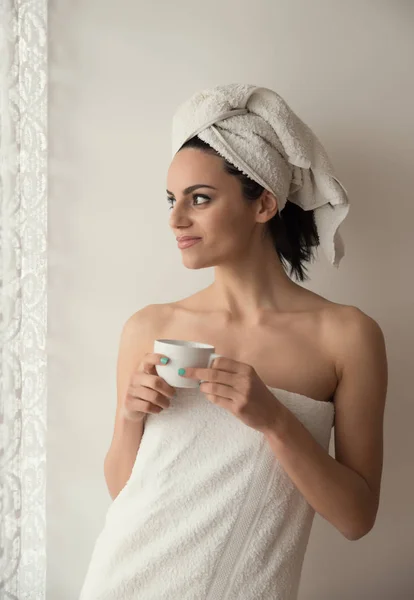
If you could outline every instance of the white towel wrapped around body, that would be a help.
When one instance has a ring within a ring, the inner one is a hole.
[[[296,600],[302,565],[315,512],[276,459],[264,435],[249,427],[222,408],[210,402],[199,389],[178,389],[168,409],[148,417],[138,454],[129,480],[108,510],[103,529],[95,544],[80,600]],[[269,388],[297,417],[323,447],[328,450],[335,409],[331,402],[322,402],[285,390]]]

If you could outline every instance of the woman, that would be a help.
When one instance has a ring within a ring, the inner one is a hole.
[[[197,237],[196,243],[181,245],[183,264],[190,269],[214,267],[214,283],[194,295],[168,304],[147,306],[129,319],[122,333],[118,365],[118,405],[114,435],[105,463],[105,474],[113,501],[94,551],[80,600],[138,599],[143,600],[291,600],[297,597],[302,566],[315,510],[349,540],[358,540],[372,530],[378,509],[382,468],[382,432],[387,383],[387,362],[383,333],[375,321],[356,307],[335,303],[302,287],[291,278],[304,281],[313,249],[323,240],[335,265],[342,251],[335,230],[347,211],[341,213],[332,229],[322,215],[327,203],[314,189],[328,190],[327,179],[333,177],[319,142],[308,129],[301,150],[306,159],[306,142],[313,141],[310,164],[324,164],[326,169],[299,167],[287,150],[286,129],[277,129],[281,119],[291,132],[296,117],[276,93],[238,83],[197,93],[198,103],[217,98],[216,91],[238,101],[229,106],[210,103],[214,116],[202,114],[202,123],[175,129],[176,143],[180,140],[169,169],[167,187],[171,230],[176,237]],[[169,359],[150,352],[154,339],[173,338],[210,343],[220,355],[209,369],[188,368],[182,376],[204,381],[198,389],[174,389],[158,376],[154,366]],[[335,460],[328,453],[331,428],[335,422]],[[274,180],[259,161],[263,159],[280,174]],[[184,108],[191,117],[203,113],[187,103]],[[271,101],[284,108],[267,116]],[[279,131],[276,143],[263,123]],[[296,139],[300,141],[302,121],[296,120]],[[306,191],[298,201],[298,185],[292,188],[292,180]],[[243,136],[258,147],[239,144]],[[344,201],[343,189],[333,188]],[[312,177],[313,186],[306,185],[306,177]],[[262,119],[248,122],[250,115]],[[220,121],[222,129],[212,129]]]

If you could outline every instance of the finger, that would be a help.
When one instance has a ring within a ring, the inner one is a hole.
[[[141,362],[138,370],[153,374],[157,374],[156,373],[155,365],[161,365],[168,364],[169,358],[163,354],[155,353],[147,353],[144,357]],[[161,361],[161,359],[167,359],[167,363]]]
[[[186,367],[181,369],[179,373],[180,377],[185,377],[191,379],[195,379],[212,380],[213,374],[214,369],[201,368],[195,367]]]
[[[184,367],[185,372],[182,376],[194,379],[214,381],[214,372],[225,372],[236,375],[247,375],[251,372],[252,367],[246,363],[243,363],[227,357],[220,356],[220,357],[215,358],[209,368],[193,367]]]
[[[132,420],[141,421],[150,414],[157,414],[163,411],[164,408],[146,401],[142,401],[137,399],[129,399],[124,405],[124,412],[128,419]]]
[[[142,387],[152,390],[169,398],[175,395],[176,389],[165,381],[162,377],[145,372],[141,372],[133,375],[128,391],[134,394],[136,390]]]
[[[139,386],[133,390],[128,391],[127,398],[128,404],[132,404],[134,406],[138,406],[143,403],[146,405],[148,402],[155,405],[165,408],[170,406],[170,398],[151,389],[144,386]],[[136,410],[140,410],[138,407]]]
[[[224,371],[220,369],[211,369],[190,367],[185,369],[185,374],[181,376],[193,379],[197,379],[201,381],[201,385],[203,381],[214,383],[220,383],[225,385],[230,386],[234,385],[235,381],[235,374],[231,372]]]
[[[223,356],[219,356],[214,359],[207,370],[208,371],[212,369],[214,370],[217,369],[231,373],[236,374],[248,375],[252,368],[249,364],[245,363],[229,358]],[[205,371],[206,369],[194,367],[188,367],[189,370]]]
[[[236,402],[240,396],[240,393],[233,387],[225,384],[205,382],[200,385],[200,391],[207,395],[215,398],[215,401],[220,403],[224,405],[228,403],[234,404],[235,400]]]

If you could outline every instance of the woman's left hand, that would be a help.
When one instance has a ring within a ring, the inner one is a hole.
[[[180,376],[192,379],[205,380],[200,384],[199,388],[211,402],[226,409],[248,426],[263,433],[276,424],[283,411],[283,406],[263,382],[251,365],[224,357],[219,357],[213,360],[211,368],[185,367],[185,374]]]

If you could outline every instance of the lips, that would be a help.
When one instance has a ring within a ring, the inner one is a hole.
[[[189,238],[185,239],[182,238],[178,240],[178,246],[181,250],[182,249],[195,245],[193,244],[197,244],[201,239],[202,238]]]

